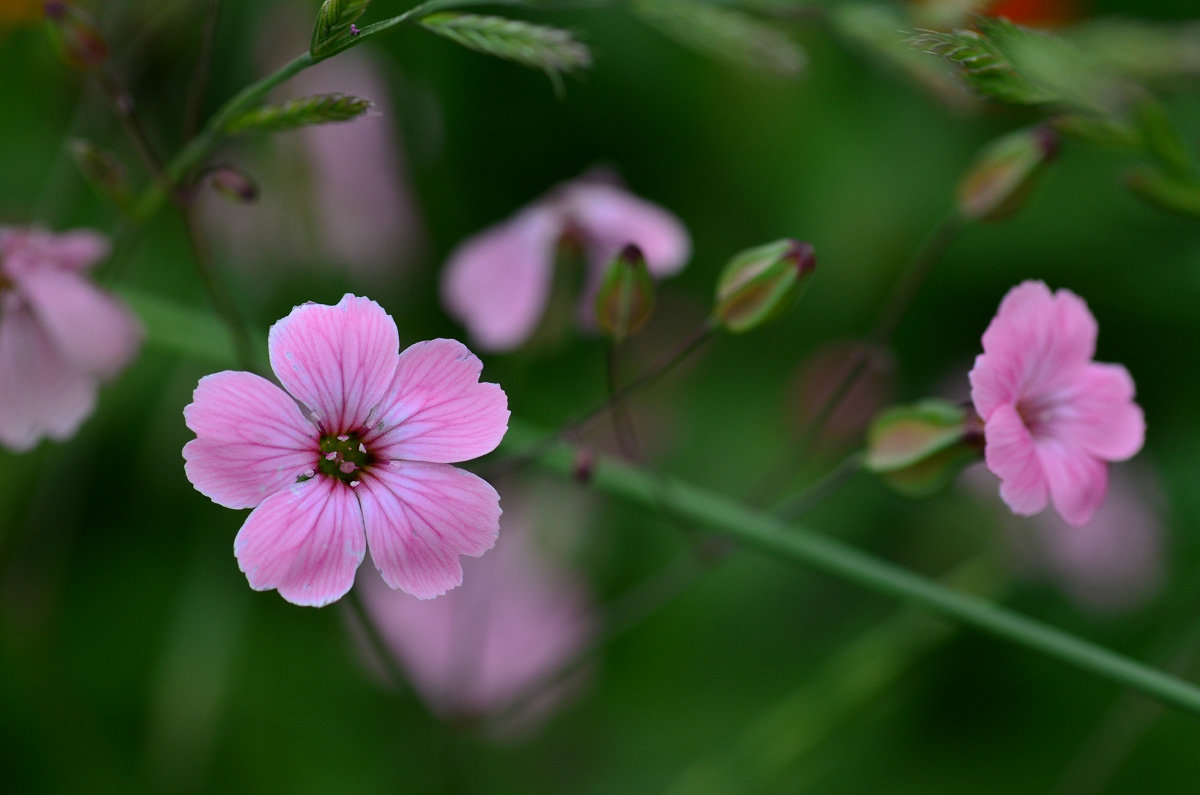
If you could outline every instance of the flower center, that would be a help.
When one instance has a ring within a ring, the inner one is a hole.
[[[327,476],[339,479],[351,486],[357,486],[363,471],[375,461],[358,434],[325,435],[320,439],[319,446],[321,456],[318,466],[320,472]]]
[[[1053,418],[1057,406],[1053,401],[1045,399],[1031,399],[1027,398],[1018,401],[1016,409],[1023,423],[1032,435],[1036,435],[1048,425]]]

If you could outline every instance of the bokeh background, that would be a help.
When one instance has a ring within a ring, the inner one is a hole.
[[[508,731],[438,717],[410,686],[389,687],[364,659],[345,605],[309,610],[248,589],[230,549],[244,515],[214,506],[185,480],[179,448],[190,438],[180,415],[198,378],[215,366],[148,345],[134,366],[104,391],[98,411],[73,440],[0,457],[0,774],[6,792],[803,792],[828,793],[1193,792],[1200,777],[1200,723],[1024,650],[905,612],[898,604],[793,566],[719,546],[669,518],[570,486],[546,492],[533,470],[500,481],[542,496],[536,534],[593,601],[600,643],[566,695],[530,724]],[[237,140],[220,154],[260,183],[260,201],[246,208],[204,196],[203,230],[240,308],[260,332],[303,300],[333,303],[347,290],[375,297],[396,317],[403,342],[463,334],[438,304],[438,273],[454,244],[597,164],[615,169],[632,191],[675,212],[692,232],[695,254],[686,271],[662,285],[652,326],[620,353],[623,371],[633,374],[704,318],[719,269],[738,250],[787,235],[814,243],[820,266],[800,304],[779,322],[745,337],[723,336],[631,403],[649,466],[766,506],[831,466],[854,442],[854,428],[802,459],[795,452],[804,415],[830,371],[811,362],[828,344],[864,333],[909,256],[950,205],[957,180],[984,143],[1035,118],[1031,111],[948,105],[854,42],[802,14],[779,23],[807,54],[797,78],[758,74],[680,47],[617,4],[581,3],[569,9],[499,9],[514,16],[571,27],[594,48],[596,65],[556,94],[544,75],[467,51],[415,28],[401,28],[314,70],[303,91],[345,89],[376,101],[377,113],[363,120],[387,146],[294,134]],[[1022,278],[1040,278],[1083,295],[1100,322],[1099,360],[1123,362],[1134,375],[1149,424],[1145,452],[1113,474],[1123,516],[1094,544],[1062,539],[1069,530],[1007,515],[986,472],[966,472],[947,492],[925,501],[904,500],[863,474],[805,519],[807,525],[935,577],[957,570],[961,586],[1155,665],[1200,677],[1200,366],[1200,225],[1145,205],[1120,186],[1128,156],[1069,140],[1023,211],[1004,223],[968,226],[937,266],[893,339],[891,367],[863,402],[966,396],[965,374],[999,298]],[[0,32],[0,222],[113,230],[119,219],[89,188],[65,153],[68,139],[101,141],[140,172],[95,85],[62,64],[40,22]],[[156,145],[176,152],[205,2],[118,0],[91,3]],[[553,428],[604,398],[606,344],[559,323],[516,353],[485,357],[485,378],[503,384],[515,415]],[[206,110],[305,48],[317,2],[223,2]],[[101,279],[208,311],[177,215],[164,212]],[[1187,0],[1100,0],[1065,11],[1076,22],[1112,14],[1173,22],[1196,12]],[[1200,136],[1198,82],[1180,79],[1161,95],[1194,147]],[[375,0],[371,16],[398,13],[405,2]]]

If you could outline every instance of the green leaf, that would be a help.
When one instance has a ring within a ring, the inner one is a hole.
[[[784,33],[757,18],[736,10],[694,0],[638,0],[630,7],[641,19],[678,43],[706,55],[746,68],[792,77],[800,73],[806,61],[803,50]]]
[[[354,34],[351,30],[352,25],[364,12],[371,0],[325,0],[319,11],[311,40],[310,51],[314,57],[320,57],[326,54],[346,37]]]
[[[429,15],[418,22],[428,30],[472,50],[541,70],[559,87],[562,74],[589,67],[592,62],[591,53],[587,46],[575,39],[569,31],[501,17],[446,12]]]
[[[1162,210],[1193,219],[1200,219],[1200,184],[1195,177],[1189,179],[1166,173],[1159,169],[1148,167],[1142,167],[1127,174],[1125,181],[1128,188],[1144,200]]]
[[[373,104],[368,100],[344,94],[335,93],[309,96],[289,101],[280,105],[265,105],[231,119],[224,128],[230,133],[253,132],[279,132],[310,125],[351,120],[366,112]]]

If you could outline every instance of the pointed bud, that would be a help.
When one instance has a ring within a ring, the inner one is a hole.
[[[258,188],[254,181],[248,176],[234,167],[227,165],[222,165],[214,168],[207,174],[211,187],[232,202],[240,204],[251,203],[258,199]]]
[[[806,278],[816,267],[814,248],[811,244],[789,239],[785,239],[741,252],[729,261],[718,281],[714,315],[728,330],[739,333],[751,330],[772,319],[788,308],[799,295]]]
[[[297,98],[278,105],[262,105],[233,118],[226,123],[225,131],[233,134],[249,132],[280,132],[312,125],[353,120],[373,107],[369,100],[340,93],[330,93]]]
[[[44,4],[45,17],[54,23],[53,29],[56,41],[64,59],[74,68],[87,69],[98,67],[106,61],[109,53],[108,46],[96,22],[91,16],[66,2],[51,1]]]
[[[655,300],[655,287],[641,250],[636,245],[628,244],[612,261],[597,292],[594,307],[597,323],[601,330],[618,342],[636,334],[648,321],[652,313]]]
[[[880,414],[873,422],[867,434],[867,454],[864,465],[867,470],[877,473],[894,490],[908,497],[923,497],[940,490],[968,463],[982,455],[982,432],[978,418],[964,408],[945,401],[930,399],[911,405],[893,407]]]
[[[354,23],[365,11],[371,0],[325,0],[318,12],[318,16],[313,32],[310,47],[311,54],[316,57],[327,56],[347,39],[358,35],[359,31]]]
[[[1038,178],[1057,153],[1059,140],[1057,132],[1049,126],[1038,126],[1020,130],[1000,138],[985,148],[959,184],[957,193],[958,209],[963,217],[971,220],[996,221],[1009,217],[1022,207],[1028,198]]]
[[[132,198],[132,191],[128,183],[124,168],[113,154],[98,147],[89,141],[77,139],[69,142],[68,151],[83,175],[100,196],[110,201],[122,210],[128,208]]]

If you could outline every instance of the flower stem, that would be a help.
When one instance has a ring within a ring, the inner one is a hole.
[[[819,569],[870,590],[900,599],[934,613],[961,622],[1119,684],[1133,688],[1187,712],[1200,715],[1200,687],[1113,652],[1098,645],[970,595],[964,594],[802,527],[792,525],[676,479],[652,477],[638,469],[606,458],[597,458],[590,482],[599,490],[649,506],[659,506],[771,556]],[[570,446],[559,443],[538,458],[541,466],[569,476],[574,470],[575,452]],[[537,431],[522,423],[512,420],[506,444],[519,447],[538,437]],[[661,479],[669,488],[659,488],[655,481]]]
[[[362,601],[358,587],[353,587],[347,595],[347,599],[356,622],[362,630],[371,651],[385,671],[389,686],[398,691],[403,690],[406,677],[400,668]]]
[[[599,490],[653,508],[659,508],[735,540],[743,546],[783,560],[815,568],[881,594],[897,598],[925,610],[1023,646],[1110,681],[1134,689],[1184,711],[1200,716],[1200,687],[1092,643],[979,598],[962,593],[890,563],[875,558],[848,545],[674,478],[651,474],[632,466],[597,456],[588,482]],[[229,349],[220,350],[220,336],[203,334],[217,326],[210,319],[157,298],[123,291],[145,322],[150,343],[227,364],[231,356]],[[538,462],[546,469],[568,477],[575,476],[577,448],[557,440],[538,456]],[[521,450],[538,443],[546,435],[542,429],[513,418],[502,448]]]

